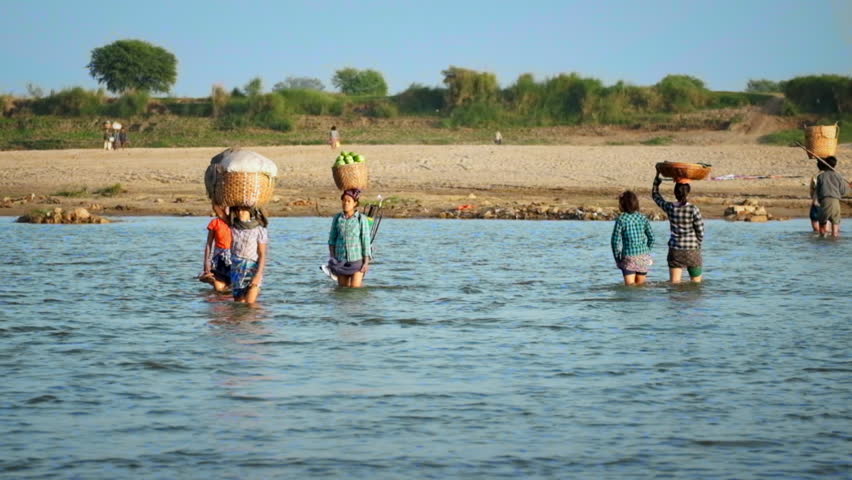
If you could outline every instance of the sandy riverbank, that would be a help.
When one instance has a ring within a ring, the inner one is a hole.
[[[639,192],[643,209],[653,208],[649,192],[656,162],[668,160],[711,163],[714,177],[728,175],[777,176],[772,178],[696,182],[693,186],[694,201],[708,217],[719,217],[726,205],[749,197],[756,198],[777,216],[804,217],[807,213],[808,180],[817,168],[798,148],[727,144],[715,146],[633,146],[351,145],[344,148],[366,155],[373,185],[365,194],[370,199],[379,194],[396,199],[396,216],[436,216],[442,211],[462,205],[491,206],[539,202],[562,207],[592,205],[607,207],[616,205],[615,194],[628,188]],[[113,152],[97,150],[19,151],[0,152],[0,197],[18,198],[35,194],[35,201],[7,202],[0,215],[20,215],[36,208],[100,205],[103,215],[205,215],[210,211],[203,184],[203,173],[211,158],[223,148],[193,148],[135,149]],[[251,148],[275,161],[280,169],[278,201],[268,206],[272,216],[330,214],[340,208],[330,169],[335,154],[326,146],[284,146]],[[125,192],[111,198],[92,194],[75,197],[56,196],[56,192],[86,189],[91,192],[120,182]],[[840,159],[849,158],[852,148],[845,144],[838,153]],[[850,167],[841,163],[839,170],[849,178]]]

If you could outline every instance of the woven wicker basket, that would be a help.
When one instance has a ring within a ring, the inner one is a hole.
[[[672,178],[677,181],[688,180],[702,180],[708,177],[711,171],[710,165],[704,164],[698,164],[674,162],[661,162],[656,164],[656,169],[662,176]]]
[[[338,189],[342,190],[353,189],[365,190],[369,186],[367,165],[364,163],[354,163],[332,167],[333,178]]]
[[[814,154],[822,158],[835,155],[839,136],[839,125],[828,125],[804,127],[805,139],[806,148],[811,151],[807,154],[809,158],[814,158]]]
[[[214,201],[218,204],[232,207],[237,206],[255,207],[264,205],[272,199],[276,179],[264,173],[234,172],[222,172],[217,176],[214,191]]]

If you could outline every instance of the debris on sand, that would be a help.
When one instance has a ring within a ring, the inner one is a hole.
[[[770,213],[754,199],[746,199],[737,204],[730,205],[724,210],[724,219],[731,221],[764,222],[771,220],[784,220],[787,218],[778,217],[774,216]]]
[[[87,209],[79,207],[69,210],[64,210],[58,207],[53,209],[43,209],[35,210],[28,214],[22,216],[17,219],[17,223],[50,224],[101,224],[112,223],[106,218],[91,214]]]

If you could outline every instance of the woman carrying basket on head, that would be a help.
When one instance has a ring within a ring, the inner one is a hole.
[[[659,187],[662,182],[659,171],[653,182],[652,197],[659,207],[665,211],[669,219],[671,235],[668,243],[669,249],[667,257],[671,283],[680,283],[683,269],[687,269],[692,281],[698,284],[702,279],[702,262],[701,249],[704,233],[704,224],[699,208],[689,203],[687,198],[691,188],[689,183],[676,183],[674,192],[677,202],[675,203],[666,201],[659,192]]]
[[[268,233],[267,234],[268,221],[264,213],[258,208],[241,206],[231,207],[231,229],[232,237],[230,277],[234,300],[241,303],[254,303],[258,297],[262,284],[267,257]]]
[[[336,214],[333,218],[328,241],[330,259],[327,265],[320,266],[322,270],[332,278],[337,280],[339,286],[358,288],[363,286],[363,279],[369,268],[369,264],[372,254],[371,249],[370,226],[368,218],[356,210],[359,204],[360,190],[356,189],[344,190],[341,196],[342,213]]]

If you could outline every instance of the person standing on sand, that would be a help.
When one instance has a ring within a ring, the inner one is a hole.
[[[836,238],[840,236],[840,229],[841,215],[840,200],[848,191],[848,185],[842,176],[835,169],[838,160],[832,155],[818,162],[818,168],[823,171],[818,175],[815,189],[820,208],[819,225],[819,233],[824,236],[831,236]],[[828,222],[832,222],[829,232]]]
[[[103,149],[107,151],[112,150],[113,146],[113,139],[110,127],[104,127],[103,140],[104,141],[103,145]]]
[[[355,288],[362,287],[364,277],[369,269],[369,264],[372,254],[369,222],[365,215],[357,211],[361,191],[357,189],[350,189],[344,191],[341,197],[342,212],[337,214],[333,218],[328,240],[329,254],[330,258],[328,264],[320,267],[329,277],[337,280],[339,286]]]
[[[329,143],[332,149],[338,149],[340,146],[340,141],[339,132],[336,128],[336,126],[332,126],[329,133]]]
[[[616,219],[611,238],[611,246],[616,265],[622,272],[625,285],[644,285],[650,266],[654,263],[650,254],[654,241],[654,237],[649,220],[639,212],[639,201],[634,192],[628,190],[622,193],[618,198],[621,215]]]
[[[689,183],[676,183],[674,190],[677,203],[667,202],[658,191],[662,180],[658,172],[653,182],[652,197],[659,207],[665,211],[669,219],[671,235],[668,243],[669,249],[667,258],[671,283],[680,283],[683,269],[686,267],[693,283],[701,283],[703,270],[702,266],[701,247],[704,235],[704,225],[700,211],[696,206],[689,203],[687,198],[691,188]]]
[[[118,135],[118,142],[121,148],[125,149],[129,147],[129,142],[127,132],[127,128],[125,125],[120,131]]]
[[[265,215],[259,208],[241,207],[231,207],[230,219],[232,239],[230,279],[234,300],[241,303],[254,303],[258,297],[262,284],[267,257],[268,234],[267,230],[268,222]]]

